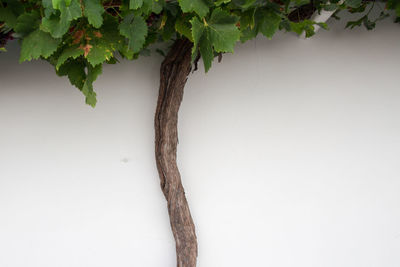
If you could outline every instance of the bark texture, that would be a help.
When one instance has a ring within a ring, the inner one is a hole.
[[[161,66],[160,75],[160,84],[158,102],[155,117],[155,153],[157,166],[160,178],[161,188],[167,200],[171,226],[176,243],[177,267],[195,267],[197,258],[197,240],[195,232],[195,227],[192,219],[179,172],[176,161],[176,156],[178,140],[177,124],[178,120],[178,113],[183,96],[184,87],[191,70],[191,55],[192,43],[186,39],[178,39],[174,44]]]

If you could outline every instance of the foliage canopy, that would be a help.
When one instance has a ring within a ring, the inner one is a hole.
[[[245,42],[261,34],[271,39],[278,29],[299,34],[305,32],[307,38],[314,34],[315,25],[327,29],[326,24],[313,21],[310,15],[321,10],[335,11],[334,17],[338,19],[337,12],[344,10],[362,14],[358,20],[348,22],[346,26],[351,28],[362,25],[369,29],[374,28],[376,22],[388,16],[388,11],[395,10],[397,17],[400,17],[400,0],[391,0],[387,1],[379,16],[371,19],[369,15],[376,2],[360,0],[289,0],[0,0],[0,49],[5,51],[4,44],[7,39],[16,38],[21,42],[20,62],[36,59],[44,59],[54,66],[57,74],[68,77],[72,85],[76,86],[85,95],[87,105],[96,106],[96,94],[93,88],[93,83],[101,72],[103,64],[115,64],[122,58],[132,60],[149,53],[149,46],[157,42],[166,42],[179,38],[187,38],[193,43],[192,60],[202,58],[206,72],[210,69],[214,57],[223,53],[232,52],[237,41]]]

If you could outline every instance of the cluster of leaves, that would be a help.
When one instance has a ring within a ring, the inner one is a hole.
[[[387,12],[388,9],[394,9],[398,17],[400,17],[400,0],[389,0],[386,4],[385,8],[383,8],[374,2],[371,3],[353,0],[357,2],[355,2],[353,7],[348,12],[355,13],[364,13],[360,18],[354,21],[350,21],[346,23],[346,28],[351,28],[358,27],[362,25],[368,30],[373,30],[375,27],[377,22],[386,18],[390,16]],[[371,18],[371,12],[377,5],[381,10],[378,16]]]
[[[20,40],[21,44],[20,62],[36,59],[43,59],[54,65],[57,75],[67,76],[72,84],[82,91],[86,98],[86,103],[92,106],[96,105],[96,94],[93,89],[93,83],[101,72],[103,64],[116,64],[120,58],[135,59],[142,54],[148,54],[150,45],[156,42],[166,42],[179,38],[187,38],[193,43],[192,57],[194,61],[199,55],[203,60],[206,72],[210,69],[214,57],[223,53],[232,52],[237,41],[243,42],[255,38],[259,33],[271,39],[278,30],[290,31],[299,34],[305,32],[307,38],[314,34],[316,24],[326,29],[326,24],[313,21],[309,16],[300,17],[299,9],[307,5],[318,12],[322,10],[334,11],[345,10],[361,13],[365,11],[368,2],[359,0],[281,0],[0,0],[0,33],[8,38],[12,36]],[[369,12],[359,20],[347,23],[349,28],[363,24],[371,29],[376,22],[368,19]],[[393,9],[400,17],[400,0],[388,0],[386,9]],[[387,16],[385,9],[378,20]]]

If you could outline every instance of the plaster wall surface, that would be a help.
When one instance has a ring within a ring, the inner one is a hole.
[[[400,40],[400,26],[388,20],[379,24],[373,33],[363,29],[345,30],[342,22],[329,21],[331,31],[320,31],[313,39],[305,40],[290,34],[279,34],[271,40],[260,38],[237,46],[234,55],[224,55],[222,63],[215,63],[209,73],[204,73],[203,66],[189,77],[180,114],[178,160],[199,239],[199,267],[242,267],[246,266],[305,267],[400,267],[400,88],[399,84]],[[57,77],[50,65],[44,62],[18,63],[18,47],[14,42],[0,58],[0,267],[175,267],[175,252],[165,202],[159,187],[153,152],[153,116],[156,104],[161,56],[143,57],[136,61],[106,66],[95,86],[98,96],[98,104],[95,110],[85,104],[82,94],[65,79]]]

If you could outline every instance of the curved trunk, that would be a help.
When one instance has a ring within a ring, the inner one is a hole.
[[[195,232],[195,227],[192,219],[179,172],[176,161],[176,155],[178,139],[177,129],[178,113],[182,99],[185,85],[188,76],[191,70],[191,53],[192,43],[186,39],[177,39],[173,46],[161,65],[160,76],[160,84],[158,102],[155,117],[155,153],[157,166],[160,178],[161,188],[167,200],[171,226],[176,243],[177,267],[195,267],[197,256],[197,240]]]

